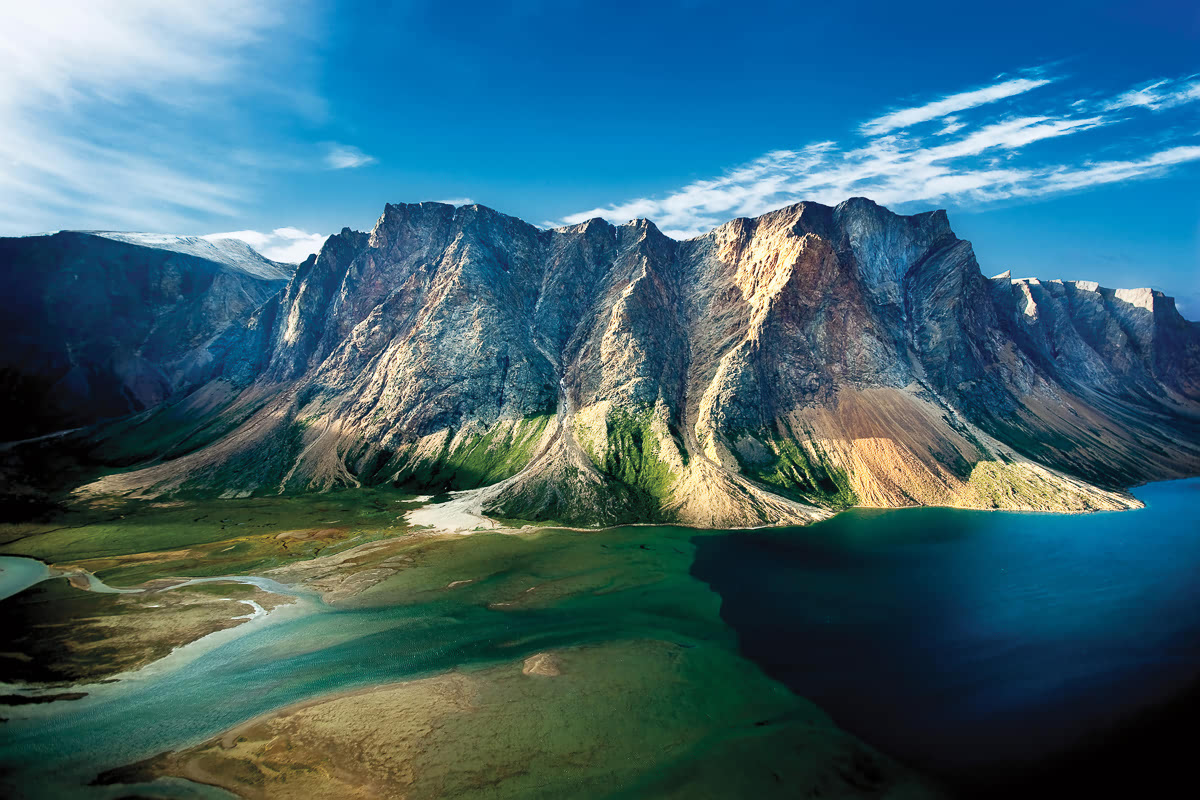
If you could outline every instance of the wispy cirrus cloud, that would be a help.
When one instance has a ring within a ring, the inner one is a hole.
[[[555,224],[573,224],[598,216],[620,223],[635,217],[652,217],[668,235],[685,238],[697,235],[735,216],[753,216],[803,199],[834,204],[851,196],[864,195],[886,205],[949,200],[962,203],[1034,198],[1093,186],[1158,176],[1187,163],[1200,161],[1200,143],[1194,133],[1183,141],[1168,141],[1175,134],[1138,138],[1122,147],[1122,159],[1095,157],[1090,150],[1076,151],[1071,159],[1041,155],[1033,145],[1051,140],[1073,141],[1072,137],[1099,129],[1119,129],[1134,108],[1157,112],[1200,99],[1200,83],[1190,78],[1154,83],[1103,101],[1066,102],[1059,97],[1021,97],[1023,112],[1036,105],[1038,113],[1020,113],[1004,102],[1054,82],[1039,72],[1035,76],[1007,79],[990,86],[953,94],[910,108],[891,111],[859,125],[847,144],[831,141],[814,142],[796,149],[776,150],[714,178],[696,181],[659,197],[645,197],[568,215]]]
[[[1161,80],[1123,93],[1104,105],[1105,110],[1115,110],[1138,107],[1156,111],[1173,107],[1200,100],[1200,79],[1192,78],[1177,81],[1169,80]]]
[[[286,263],[298,263],[306,259],[310,254],[317,253],[327,238],[325,234],[314,234],[292,227],[281,227],[268,232],[244,230],[209,234],[201,237],[209,240],[236,239],[245,242],[262,255],[270,259]]]
[[[0,165],[0,235],[64,227],[171,231],[241,214],[255,201],[258,176],[271,172],[358,168],[376,160],[356,147],[333,142],[325,145],[290,137],[294,120],[323,125],[326,105],[306,79],[307,26],[316,13],[313,0],[213,0],[185,5],[170,0],[44,0],[10,5],[0,28]],[[264,129],[264,119],[281,120],[278,132]]]
[[[68,218],[78,227],[166,227],[193,215],[229,215],[243,198],[243,186],[221,166],[218,141],[186,135],[192,124],[228,99],[229,90],[253,83],[247,61],[286,18],[281,2],[248,3],[225,0],[202,4],[182,4],[152,0],[95,0],[85,3],[45,0],[37,3],[10,4],[0,31],[0,51],[6,65],[0,76],[0,230],[21,230]]]
[[[377,159],[365,153],[357,147],[335,143],[329,143],[325,157],[325,165],[331,169],[352,169],[377,163]]]
[[[878,135],[940,118],[1025,93],[1050,83],[1050,79],[1039,77],[1023,77],[1003,81],[993,85],[950,95],[923,105],[894,111],[861,124],[860,129],[864,135]]]

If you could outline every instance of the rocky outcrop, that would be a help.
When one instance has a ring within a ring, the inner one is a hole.
[[[230,348],[243,339],[241,328],[271,296],[288,284],[292,267],[267,260],[239,241],[125,234],[62,232],[53,235],[0,239],[0,273],[5,285],[4,313],[0,317],[0,441],[19,439],[157,407],[227,373],[251,381],[261,369],[259,364],[241,365]]]
[[[859,197],[833,208],[805,202],[752,219],[736,219],[699,238],[675,242],[645,219],[614,227],[602,220],[546,231],[480,206],[389,205],[369,235],[344,229],[299,268],[285,289],[260,306],[224,345],[229,356],[206,388],[119,432],[128,439],[159,419],[187,420],[192,447],[166,446],[171,457],[147,469],[115,476],[88,487],[87,492],[296,491],[391,481],[427,490],[472,489],[456,501],[465,510],[517,519],[595,524],[638,520],[734,527],[810,521],[846,505],[898,506],[918,504],[1081,511],[1137,504],[1118,490],[1138,482],[1200,473],[1200,331],[1159,294],[982,276],[969,243],[956,238],[943,211],[901,217]],[[204,392],[222,392],[223,401],[193,407]],[[196,447],[195,429],[209,430],[210,444]]]

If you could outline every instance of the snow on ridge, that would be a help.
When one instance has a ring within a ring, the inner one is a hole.
[[[263,280],[287,280],[291,278],[295,267],[265,258],[244,241],[233,239],[208,239],[197,236],[183,236],[164,234],[125,232],[95,231],[89,233],[116,241],[195,256],[219,263]]]

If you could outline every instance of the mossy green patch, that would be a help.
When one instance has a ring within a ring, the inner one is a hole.
[[[454,436],[448,437],[446,446],[435,457],[422,459],[407,467],[396,479],[397,484],[421,490],[456,490],[476,488],[498,482],[518,473],[530,462],[552,416],[540,415],[515,421],[511,424],[498,423],[484,433],[468,436],[452,445]],[[410,454],[402,451],[396,460],[405,461]]]
[[[291,417],[282,421],[266,436],[253,446],[233,454],[211,467],[200,471],[184,482],[174,494],[183,497],[208,497],[226,492],[273,493],[278,491],[302,452],[304,434],[309,422]]]
[[[975,491],[981,507],[1006,508],[1025,508],[1051,510],[1077,510],[1081,500],[1064,491],[1064,486],[1023,465],[998,461],[982,461],[974,465],[968,483]]]
[[[817,444],[810,440],[807,448],[801,446],[795,432],[785,423],[780,422],[781,432],[746,432],[738,439],[751,439],[757,446],[753,449],[763,454],[761,458],[749,458],[745,454],[749,447],[735,447],[733,451],[743,473],[785,496],[804,502],[839,509],[847,508],[856,504],[858,500],[845,471],[835,467]]]
[[[256,586],[230,581],[215,581],[211,582],[200,583],[173,590],[179,592],[231,598],[250,597],[257,595],[260,591]]]
[[[624,519],[640,521],[667,521],[670,517],[661,510],[670,501],[673,488],[679,477],[663,456],[661,436],[654,429],[655,417],[653,408],[647,406],[636,409],[612,409],[605,419],[605,446],[602,454],[583,436],[583,445],[586,453],[598,469],[621,486],[616,491],[629,495],[621,501],[629,506]]]

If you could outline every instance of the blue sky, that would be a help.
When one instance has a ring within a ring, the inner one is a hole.
[[[863,194],[905,214],[944,206],[958,235],[973,241],[984,272],[1098,280],[1109,286],[1155,286],[1177,296],[1187,316],[1200,319],[1200,8],[1195,2],[942,4],[854,3],[556,3],[521,0],[512,4],[212,0],[194,5],[152,0],[46,0],[9,9],[0,36],[0,234],[91,227],[196,234],[236,233],[274,258],[297,259],[344,225],[368,230],[386,202],[433,200],[482,203],[545,226],[602,214],[615,222],[646,215],[675,235],[692,235],[730,218],[755,214],[805,198],[831,203]]]

